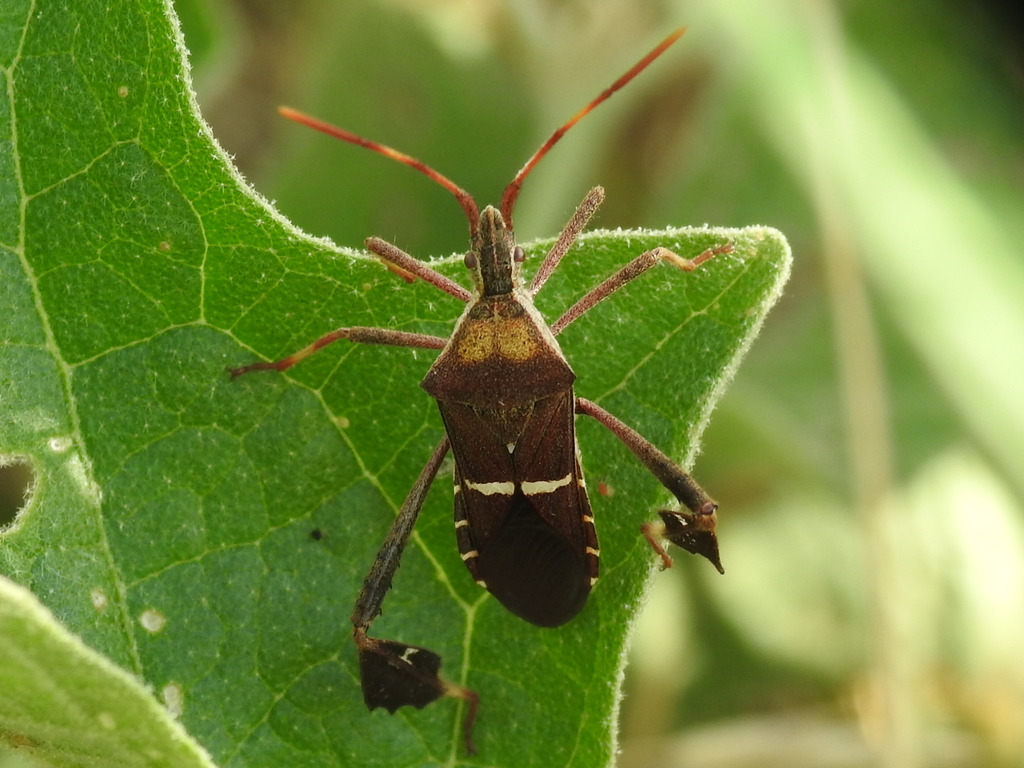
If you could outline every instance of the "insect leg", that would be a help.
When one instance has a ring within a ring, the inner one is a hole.
[[[480,698],[474,691],[439,677],[441,659],[437,654],[427,649],[400,642],[369,637],[367,632],[381,608],[429,489],[450,446],[447,436],[434,451],[406,498],[364,581],[351,618],[354,627],[353,638],[358,650],[361,682],[365,703],[370,710],[383,707],[393,714],[401,706],[410,705],[421,708],[444,696],[462,698],[468,704],[463,727],[467,753],[475,753],[472,732]]]
[[[553,272],[585,227],[604,199],[604,189],[599,186],[590,190],[581,202],[572,216],[563,229],[555,243],[541,264],[530,285],[529,291],[531,295],[536,295]]]
[[[405,500],[365,579],[352,616],[352,622],[356,628],[367,629],[379,613],[384,596],[390,588],[392,579],[399,566],[402,554],[410,536],[430,487],[450,447],[449,439],[445,437],[437,447],[424,467]]]
[[[301,350],[277,361],[269,362],[258,362],[229,370],[232,379],[255,370],[270,370],[283,371],[288,369],[324,347],[340,339],[344,339],[356,343],[411,347],[427,349],[443,349],[447,342],[445,338],[422,334],[370,327],[343,327],[327,334]]]
[[[708,249],[692,259],[686,259],[665,248],[658,247],[641,254],[582,297],[555,322],[551,326],[552,333],[557,336],[566,327],[617,290],[648,270],[660,261],[664,260],[685,271],[692,271],[718,254],[731,252],[734,248],[730,243],[717,247]]]
[[[469,291],[451,279],[439,273],[422,261],[408,254],[393,244],[376,237],[368,237],[365,242],[366,248],[376,255],[390,268],[402,275],[406,273],[419,277],[428,283],[464,302],[469,302],[473,297]]]
[[[678,465],[637,432],[596,404],[583,398],[576,398],[576,411],[594,418],[611,431],[688,510],[658,510],[662,523],[649,523],[642,527],[642,532],[662,559],[666,567],[671,566],[671,559],[656,540],[661,535],[690,552],[705,557],[723,574],[715,531],[717,503]]]

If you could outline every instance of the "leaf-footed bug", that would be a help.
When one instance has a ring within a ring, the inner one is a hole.
[[[454,455],[455,527],[460,555],[473,578],[514,614],[541,627],[558,627],[581,611],[598,577],[600,547],[581,469],[574,422],[576,414],[587,414],[611,430],[686,509],[658,511],[662,522],[644,525],[642,532],[668,567],[672,562],[658,538],[664,537],[692,553],[704,555],[722,572],[715,533],[716,504],[678,465],[632,429],[593,402],[574,396],[575,375],[555,339],[567,326],[618,289],[663,260],[686,272],[733,248],[727,243],[705,251],[691,260],[659,247],[641,254],[583,296],[549,327],[534,306],[533,299],[573,244],[604,198],[603,188],[595,187],[584,198],[527,286],[520,271],[525,255],[514,239],[512,213],[523,182],[535,165],[576,122],[630,81],[684,33],[679,28],[550,136],[505,188],[499,209],[488,206],[481,212],[470,195],[441,174],[412,157],[284,107],[282,115],[347,142],[362,146],[411,166],[452,192],[469,220],[471,248],[463,260],[475,283],[475,295],[415,258],[375,236],[366,239],[366,247],[393,270],[410,279],[419,277],[467,305],[449,338],[370,327],[341,327],[288,357],[269,363],[259,362],[231,370],[233,378],[255,370],[284,371],[335,340],[441,350],[420,386],[437,401],[447,435],[435,450],[405,500],[365,580],[352,614],[364,699],[369,708],[421,707],[445,695],[461,698],[468,703],[464,729],[467,751],[474,752],[472,729],[478,704],[477,693],[439,677],[441,658],[431,651],[398,641],[374,639],[367,634],[382,605],[428,491],[449,449]]]

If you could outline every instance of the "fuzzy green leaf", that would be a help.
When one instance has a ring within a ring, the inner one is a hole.
[[[158,692],[170,691],[182,725],[221,765],[449,765],[463,761],[458,707],[448,701],[390,716],[362,704],[348,618],[363,577],[402,499],[443,430],[435,406],[416,386],[435,353],[335,344],[287,373],[229,379],[224,368],[288,354],[339,325],[378,326],[445,335],[462,309],[458,302],[421,283],[407,286],[365,254],[341,250],[295,231],[238,179],[197,118],[182,70],[181,43],[162,3],[113,1],[102,11],[70,3],[21,4],[0,18],[0,64],[5,86],[0,119],[0,459],[28,461],[38,478],[30,502],[11,529],[0,534],[0,572],[32,590],[70,631]],[[374,634],[428,647],[442,655],[447,676],[479,691],[483,703],[476,730],[481,762],[497,766],[605,765],[610,759],[626,638],[654,560],[638,529],[667,495],[603,427],[580,418],[579,436],[592,488],[601,480],[616,493],[593,500],[602,542],[602,578],[583,614],[562,629],[537,629],[511,616],[473,583],[454,546],[449,483],[434,487]],[[773,229],[596,232],[584,236],[537,300],[550,318],[641,251],[662,244],[687,257],[729,240],[735,247],[689,275],[665,266],[652,271],[573,324],[559,339],[580,379],[578,393],[598,402],[686,464],[711,409],[788,274],[788,246]],[[20,717],[47,674],[66,674],[53,627],[37,648],[39,673],[0,696],[0,741],[56,765],[86,764],[55,708]],[[95,686],[112,688],[121,677],[99,664]],[[76,704],[95,718],[106,710],[94,699]],[[535,266],[547,243],[526,246]],[[457,278],[464,270],[451,259],[440,268]]]
[[[48,765],[77,765],[86,764],[187,768],[208,768],[213,764],[138,681],[63,629],[30,592],[0,576],[0,667],[0,746],[16,747],[24,754]],[[174,708],[178,693],[173,687],[163,690],[163,699]]]

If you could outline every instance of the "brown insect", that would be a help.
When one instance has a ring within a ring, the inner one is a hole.
[[[473,578],[514,614],[541,627],[558,627],[573,618],[583,607],[599,573],[599,544],[580,463],[574,423],[577,413],[593,417],[619,438],[686,509],[659,511],[662,523],[644,525],[643,533],[668,566],[672,562],[657,538],[663,536],[691,552],[706,556],[721,572],[715,528],[716,503],[674,462],[636,432],[596,404],[573,394],[575,376],[555,338],[570,324],[622,286],[663,261],[687,272],[733,248],[728,242],[688,260],[662,247],[641,254],[582,297],[549,327],[532,302],[603,200],[600,186],[587,193],[528,286],[520,273],[525,257],[513,234],[513,210],[525,177],[570,127],[636,76],[685,32],[682,28],[673,33],[560,128],[532,156],[504,191],[500,206],[480,209],[469,194],[427,165],[400,152],[283,107],[282,115],[335,137],[372,150],[413,167],[453,193],[469,220],[471,247],[464,260],[475,284],[475,295],[397,247],[372,236],[365,246],[397,273],[422,279],[467,305],[449,338],[370,327],[340,327],[293,355],[272,363],[255,363],[230,371],[234,377],[256,370],[285,370],[336,340],[441,350],[420,386],[437,401],[447,434],[433,453],[407,497],[366,578],[352,615],[365,702],[370,709],[382,706],[392,712],[402,705],[421,707],[443,696],[459,697],[469,702],[464,728],[468,752],[475,752],[471,734],[478,703],[477,693],[439,677],[441,658],[431,651],[399,641],[375,639],[366,634],[378,614],[427,493],[449,449],[455,457],[455,526],[459,552]]]

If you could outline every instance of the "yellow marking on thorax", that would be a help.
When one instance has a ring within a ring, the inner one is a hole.
[[[538,353],[539,347],[532,323],[528,317],[522,316],[509,319],[496,318],[473,320],[464,336],[459,342],[456,350],[460,361],[467,363],[480,363],[495,357],[505,358],[513,362],[523,362],[529,360]]]

